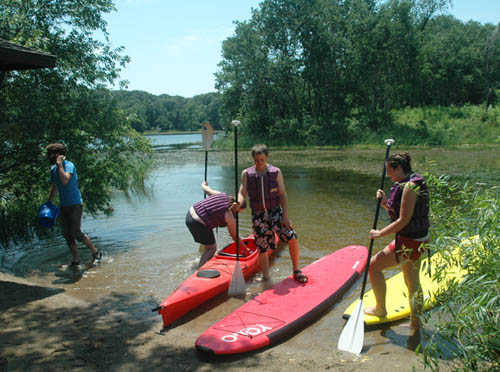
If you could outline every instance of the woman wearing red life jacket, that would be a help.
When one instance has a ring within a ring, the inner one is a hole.
[[[375,307],[364,309],[366,314],[382,317],[387,314],[385,301],[387,288],[382,270],[395,266],[401,265],[405,281],[408,288],[410,305],[410,320],[409,327],[416,329],[420,328],[420,322],[418,316],[422,313],[423,299],[419,278],[420,264],[420,257],[426,248],[426,244],[429,240],[429,193],[425,179],[420,175],[411,171],[411,156],[407,153],[400,153],[389,156],[386,164],[387,174],[394,183],[387,200],[383,190],[377,190],[377,198],[381,198],[381,206],[387,210],[391,220],[391,224],[380,230],[371,230],[369,234],[370,239],[375,239],[395,234],[395,239],[381,251],[371,259],[369,270],[370,279],[377,303]]]

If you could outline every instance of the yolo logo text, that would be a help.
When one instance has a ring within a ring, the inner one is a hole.
[[[267,327],[260,324],[258,324],[251,327],[245,328],[237,332],[221,337],[222,341],[230,343],[234,342],[238,340],[238,335],[242,335],[244,336],[251,337],[259,335],[267,331],[272,330],[272,328],[271,327]]]

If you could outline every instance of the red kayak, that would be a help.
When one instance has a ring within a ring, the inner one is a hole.
[[[194,308],[220,293],[228,290],[236,262],[236,244],[233,242],[225,247],[188,278],[169,296],[161,303],[158,309],[158,313],[162,315],[165,328]],[[239,260],[245,279],[260,269],[258,258],[259,253],[252,235],[243,240],[249,252],[240,256]]]
[[[198,351],[214,355],[232,354],[243,353],[274,345],[299,332],[327,311],[337,302],[341,300],[343,296],[361,275],[365,267],[368,254],[367,247],[353,245],[341,249],[322,258],[303,268],[303,273],[307,274],[309,281],[305,284],[300,284],[290,276],[247,302],[230,314],[206,330],[197,340],[195,344]]]

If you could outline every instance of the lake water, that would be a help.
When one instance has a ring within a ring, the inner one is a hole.
[[[149,138],[155,151],[164,151],[180,149],[202,149],[202,137],[201,133],[190,133],[188,134],[172,134],[168,135],[162,134],[156,134],[148,135],[148,139]],[[214,133],[214,139],[218,138],[217,137],[218,133]]]
[[[96,270],[92,270],[88,277],[74,284],[97,286],[99,282],[114,290],[135,289],[146,296],[154,295],[159,301],[168,295],[193,269],[198,260],[198,246],[193,240],[185,225],[185,216],[190,206],[204,197],[201,188],[204,171],[203,151],[190,151],[196,143],[201,141],[201,136],[196,134],[189,135],[153,136],[153,144],[161,144],[162,148],[175,145],[188,144],[183,149],[174,151],[183,161],[170,162],[168,153],[165,162],[159,161],[149,177],[147,184],[148,195],[126,195],[120,192],[114,193],[112,203],[115,211],[113,216],[84,217],[81,229],[88,234],[99,249],[103,250],[108,263]],[[302,260],[304,265],[346,245],[353,244],[366,244],[367,228],[372,222],[375,203],[373,196],[374,177],[331,170],[281,167],[285,178],[291,218],[299,235]],[[27,252],[14,253],[4,258],[3,266],[18,274],[51,277],[60,264],[70,261],[69,251],[62,237],[55,237],[32,244]],[[234,167],[226,164],[218,165],[210,162],[208,170],[208,182],[215,189],[234,194]],[[280,279],[289,275],[291,271],[288,253],[285,248],[282,259],[275,261],[273,278]],[[245,236],[251,234],[250,213],[247,209],[240,217],[240,235]],[[220,247],[232,241],[226,229],[219,229],[217,239]],[[83,261],[90,260],[90,252],[82,245],[79,252]],[[52,281],[56,284],[65,284],[65,277]]]
[[[59,286],[69,292],[92,301],[111,292],[132,294],[144,304],[144,311],[152,308],[166,297],[188,276],[193,272],[199,259],[198,246],[193,240],[184,223],[186,213],[191,205],[203,198],[201,187],[204,171],[204,152],[192,148],[201,144],[201,134],[151,136],[153,144],[163,152],[147,181],[148,195],[128,195],[118,192],[113,195],[114,215],[108,218],[101,216],[84,218],[82,228],[105,255],[104,264],[85,272],[83,276],[76,276],[61,268],[61,264],[69,263],[71,256],[63,238],[58,236],[33,243],[18,252],[12,250],[2,257],[1,266],[11,271],[41,284]],[[372,225],[376,203],[374,196],[380,181],[378,176],[356,171],[343,171],[325,167],[293,167],[276,163],[283,171],[289,201],[289,214],[299,236],[302,266],[347,245],[356,244],[369,245],[368,232]],[[208,183],[215,189],[234,194],[234,169],[227,154],[209,153]],[[318,323],[319,329],[332,334],[340,334],[344,323],[341,319],[342,312],[358,295],[358,285],[347,299],[329,313],[324,323]],[[291,264],[287,248],[283,248],[273,262],[270,273],[274,281],[278,281],[291,274]],[[251,233],[250,213],[247,209],[240,217],[240,235],[245,236]],[[219,248],[231,241],[226,229],[218,230],[217,240]],[[249,283],[249,293],[257,293],[263,289],[257,275]],[[80,243],[80,255],[83,262],[90,261],[90,251]],[[249,153],[241,154],[240,171],[251,164]],[[367,335],[367,342],[379,342],[381,337],[375,333]],[[382,248],[390,239],[375,242],[375,252]],[[379,220],[379,226],[386,226],[388,219],[384,213]],[[345,162],[346,154],[341,153],[340,161]],[[228,313],[221,308],[220,318]],[[203,323],[203,315],[194,320]],[[269,162],[273,163],[272,152]],[[387,180],[387,189],[391,180]]]

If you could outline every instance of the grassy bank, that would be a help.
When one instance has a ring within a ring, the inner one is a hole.
[[[401,129],[402,134],[406,134],[405,139],[406,143],[411,144],[445,145],[470,144],[485,144],[498,143],[500,139],[500,108],[491,108],[486,112],[484,105],[478,106],[467,105],[460,107],[455,106],[445,107],[432,107],[410,108],[394,111],[393,114],[395,129]]]
[[[468,105],[460,107],[452,106],[448,107],[432,106],[417,108],[408,108],[392,111],[384,123],[379,123],[375,129],[365,125],[364,119],[348,118],[347,131],[347,141],[344,146],[322,146],[322,148],[336,148],[350,147],[356,145],[382,144],[384,139],[391,137],[396,139],[398,144],[407,145],[445,146],[471,144],[495,144],[500,142],[500,108],[491,108],[486,112],[484,106],[476,106]],[[265,143],[274,148],[291,149],[318,148],[312,143],[308,143],[305,134],[303,139],[299,138],[270,138],[265,136],[245,133],[244,127],[238,140],[239,148],[248,148],[257,143]],[[227,150],[232,149],[234,141],[231,135],[217,139],[213,145],[214,149]]]

